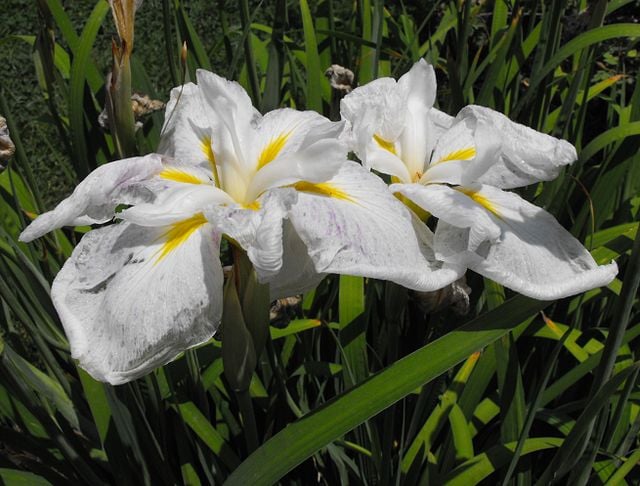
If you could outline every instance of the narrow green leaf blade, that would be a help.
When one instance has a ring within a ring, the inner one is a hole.
[[[262,484],[273,484],[287,472],[325,445],[337,439],[358,425],[457,364],[473,353],[494,341],[531,315],[546,307],[549,303],[518,296],[503,305],[420,349],[315,411],[284,429],[258,449],[228,478],[227,485]]]

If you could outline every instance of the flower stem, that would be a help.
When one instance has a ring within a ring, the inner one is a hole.
[[[242,419],[248,455],[249,455],[258,448],[259,443],[255,415],[252,401],[248,387],[247,389],[236,391],[236,395]]]

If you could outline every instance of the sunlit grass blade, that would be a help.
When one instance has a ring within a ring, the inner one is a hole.
[[[77,52],[72,63],[70,81],[69,104],[69,115],[70,131],[74,150],[73,163],[78,177],[85,177],[95,165],[89,162],[88,146],[86,137],[84,98],[87,67],[90,61],[90,54],[98,32],[109,10],[109,4],[104,0],[100,0],[96,5],[86,23],[80,38]]]
[[[305,101],[306,109],[314,110],[320,113],[323,113],[322,94],[322,89],[323,73],[321,69],[313,19],[307,0],[300,0],[300,6],[304,35],[304,42],[306,57],[306,82]]]

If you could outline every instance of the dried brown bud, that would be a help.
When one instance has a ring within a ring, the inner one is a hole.
[[[302,297],[299,295],[283,298],[274,301],[271,305],[270,310],[270,323],[277,325],[286,325],[295,315],[302,301]]]
[[[352,91],[354,80],[354,75],[352,71],[346,68],[336,64],[332,64],[324,73],[329,80],[332,88],[340,92],[344,95]]]
[[[158,100],[150,99],[148,95],[136,93],[133,93],[131,97],[132,107],[136,121],[143,117],[152,113],[159,110],[164,109],[165,105],[166,104]]]
[[[151,114],[156,111],[164,109],[165,103],[161,101],[151,99],[148,95],[137,93],[133,93],[131,97],[131,104],[136,123],[136,130],[142,126],[142,119],[146,116]],[[109,131],[110,127],[108,110],[105,107],[98,117],[98,122],[102,129]]]
[[[0,163],[8,160],[14,155],[15,151],[15,146],[12,140],[11,141],[9,130],[5,119],[0,115]],[[4,166],[0,164],[0,171],[4,170]]]
[[[464,277],[443,288],[433,292],[415,292],[413,293],[419,306],[424,312],[429,313],[437,312],[450,307],[454,313],[458,315],[464,315],[468,313],[470,304],[469,295],[472,289],[466,285],[466,278]]]
[[[134,23],[136,10],[141,6],[143,0],[109,0],[109,2],[120,41],[120,46],[123,52],[130,53],[133,47],[134,37]]]

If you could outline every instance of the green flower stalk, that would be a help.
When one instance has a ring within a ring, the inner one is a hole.
[[[118,35],[118,40],[113,39],[112,43],[113,65],[112,71],[107,78],[107,100],[106,104],[112,133],[114,137],[117,153],[122,157],[135,155],[136,151],[135,132],[135,120],[131,105],[131,73],[130,58],[134,43],[134,27],[135,13],[143,0],[109,0]]]

